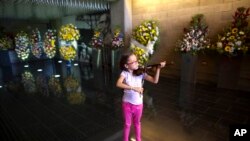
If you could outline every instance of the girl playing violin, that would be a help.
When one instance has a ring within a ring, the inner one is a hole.
[[[131,122],[132,120],[135,128],[135,131],[136,141],[141,141],[141,119],[143,108],[143,87],[142,85],[143,79],[156,84],[158,82],[161,68],[165,67],[166,63],[165,61],[160,63],[157,67],[155,75],[153,76],[150,75],[145,72],[138,75],[137,74],[136,76],[134,72],[138,69],[138,64],[137,57],[132,53],[127,53],[122,56],[120,62],[120,68],[122,71],[117,81],[116,85],[119,89],[120,88],[124,89],[124,94],[122,100],[122,108],[124,121],[123,140],[124,141],[129,141],[129,137]]]

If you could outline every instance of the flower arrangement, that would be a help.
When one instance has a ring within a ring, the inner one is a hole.
[[[232,30],[227,32],[222,36],[219,35],[218,37],[218,41],[216,45],[216,48],[219,53],[223,54],[223,53],[229,56],[235,56],[239,55],[240,52],[245,53],[248,51],[248,47],[243,43],[245,43],[246,35],[244,31],[240,30],[237,28],[233,28]]]
[[[76,91],[79,86],[79,82],[74,78],[71,76],[69,76],[65,78],[64,82],[64,86],[67,90],[68,91]]]
[[[250,8],[247,9],[243,7],[239,7],[241,8],[238,8],[233,17],[234,19],[231,26],[227,29],[225,31],[222,35],[218,35],[218,40],[214,48],[221,54],[224,54],[230,57],[237,56],[241,54],[245,54],[248,50],[248,45],[246,44],[248,33],[249,35],[248,23],[247,19],[250,14],[249,15],[250,9]]]
[[[50,91],[55,95],[60,96],[62,93],[62,87],[61,87],[59,79],[54,77],[50,77],[48,84],[49,86]]]
[[[70,104],[74,104],[78,105],[84,102],[86,98],[84,94],[85,93],[79,92],[74,92],[70,93],[67,97],[67,101],[68,100]]]
[[[47,57],[51,59],[52,58],[56,55],[56,43],[55,45],[56,41],[56,30],[53,30],[49,29],[45,32],[44,37],[44,46],[43,48],[45,53]]]
[[[90,42],[90,46],[94,48],[100,49],[101,48],[104,46],[103,41],[103,36],[102,38],[101,33],[97,28],[94,32],[94,34]]]
[[[130,48],[137,57],[138,58],[139,66],[143,66],[142,67],[146,64],[156,48],[156,42],[158,42],[159,38],[159,29],[155,21],[145,21],[140,25],[138,26],[133,30],[131,43]]]
[[[156,42],[158,40],[159,36],[159,29],[155,21],[146,21],[144,22],[140,25],[138,26],[133,30],[132,37],[141,44],[145,46],[149,44],[150,40],[152,43],[153,41]]]
[[[23,61],[27,59],[29,56],[30,51],[29,46],[29,39],[27,33],[26,33],[22,31],[16,35],[15,39],[15,43],[16,47],[15,50],[18,56],[18,58],[22,59]]]
[[[25,91],[29,93],[34,93],[36,90],[35,80],[33,74],[30,72],[26,71],[21,75],[22,77],[22,81]]]
[[[22,82],[29,81],[29,80],[34,81],[35,81],[35,80],[31,72],[25,71],[26,72],[22,73]]]
[[[2,38],[0,38],[0,50],[4,50],[13,49],[13,40],[10,38],[6,36]]]
[[[42,45],[40,32],[36,27],[36,29],[32,31],[31,40],[31,47],[32,47],[31,49],[32,53],[36,58],[40,58],[42,55]]]
[[[198,14],[194,16],[193,16],[191,21],[190,23],[190,27],[188,28],[184,28],[184,35],[182,39],[177,41],[176,50],[181,52],[183,53],[187,53],[189,52],[193,54],[197,54],[198,52],[203,51],[208,48],[210,48],[210,41],[208,38],[208,27],[206,23],[205,24],[205,19],[203,14]]]
[[[68,61],[73,60],[74,60],[74,59],[76,56],[76,52],[75,48],[71,45],[69,46],[62,46],[60,49],[60,53],[63,59]]]
[[[72,24],[65,24],[67,25],[63,25],[60,29],[59,33],[59,37],[61,40],[68,41],[78,40],[80,38],[80,34],[78,29],[77,28],[77,27]]]
[[[115,28],[114,33],[111,44],[112,48],[115,49],[119,48],[124,47],[123,33],[122,35],[120,28]]]

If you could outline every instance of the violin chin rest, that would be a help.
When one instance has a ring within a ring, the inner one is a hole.
[[[133,71],[133,74],[136,76],[138,76],[144,73],[145,71],[145,69],[143,68],[138,68],[138,69]]]

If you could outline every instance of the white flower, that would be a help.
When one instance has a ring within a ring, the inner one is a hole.
[[[197,45],[198,47],[198,41],[194,41],[193,46],[194,44],[194,50]]]
[[[204,36],[203,35],[200,39],[200,41],[203,41],[204,40]]]
[[[155,35],[154,40],[155,41],[159,40],[158,39]]]
[[[146,47],[147,51],[149,54],[153,54],[153,47],[155,43],[155,41],[149,41]]]
[[[234,47],[231,47],[229,51],[229,52],[233,53],[231,52],[234,52]]]
[[[231,42],[230,42],[227,44],[233,46],[235,45]]]
[[[241,46],[242,42],[243,41],[238,41],[234,43],[238,46]]]
[[[217,46],[218,48],[222,48],[223,44],[222,46],[222,42],[217,42]]]
[[[159,29],[160,28],[156,27],[156,34],[158,37],[159,33]]]
[[[203,32],[199,30],[198,33],[198,35],[201,35],[202,33]]]
[[[242,31],[239,32],[240,35],[244,35],[244,32]]]

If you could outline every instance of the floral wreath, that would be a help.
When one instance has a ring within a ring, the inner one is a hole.
[[[56,55],[56,43],[55,45],[56,41],[56,30],[53,30],[49,29],[45,32],[44,37],[44,46],[43,48],[45,53],[47,57],[51,59],[52,58]]]
[[[42,45],[40,32],[36,27],[36,29],[32,31],[31,40],[31,47],[32,47],[31,49],[32,53],[36,58],[40,58],[42,55]]]
[[[15,50],[18,56],[18,58],[22,59],[23,61],[27,59],[29,56],[30,51],[29,46],[29,39],[27,33],[26,33],[22,31],[16,35],[15,39],[15,43],[16,47]]]
[[[78,29],[77,28],[77,27],[72,24],[65,24],[67,25],[63,25],[60,30],[59,33],[59,37],[61,40],[68,41],[78,40],[80,38],[80,34]]]
[[[145,66],[149,59],[153,54],[156,48],[156,42],[160,41],[159,40],[159,29],[156,22],[154,21],[145,21],[140,25],[136,27],[133,31],[132,36],[130,48],[135,55],[137,56],[139,64],[139,66]]]
[[[59,79],[52,76],[52,78],[51,76],[48,83],[49,87],[49,88],[54,94],[60,96],[58,95],[62,94],[62,87],[61,87]]]
[[[72,91],[76,91],[80,84],[79,83],[73,76],[67,76],[64,81],[64,87],[68,90]]]

